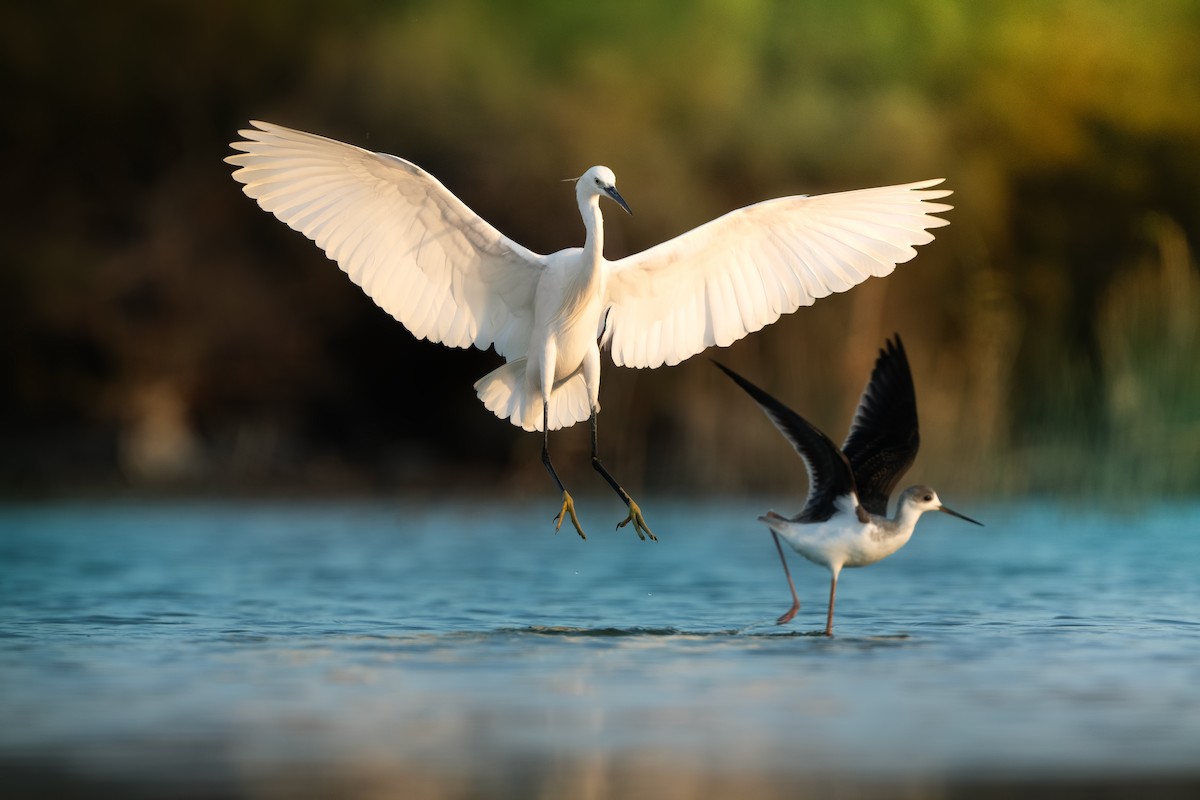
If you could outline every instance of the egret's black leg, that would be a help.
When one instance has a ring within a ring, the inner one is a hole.
[[[547,470],[563,494],[563,503],[559,513],[553,518],[556,525],[556,532],[560,530],[566,514],[571,520],[580,537],[586,540],[586,536],[577,517],[572,498],[554,469],[550,456],[548,442],[549,437],[548,414],[548,404],[544,404],[543,411],[543,419],[544,441],[542,455],[542,460]]]
[[[609,484],[629,509],[629,516],[618,524],[616,528],[620,528],[632,522],[639,538],[644,541],[647,537],[657,542],[657,538],[649,529],[638,506],[603,465],[598,456],[598,432],[597,413],[593,410],[591,417],[592,451],[592,464],[594,468]]]

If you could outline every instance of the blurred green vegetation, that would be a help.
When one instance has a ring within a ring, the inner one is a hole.
[[[571,195],[559,181],[597,162],[613,166],[636,216],[609,219],[609,258],[649,246],[735,207],[780,194],[831,191],[944,176],[955,192],[951,226],[892,276],[822,301],[739,343],[720,356],[840,438],[883,337],[898,330],[907,341],[917,380],[925,447],[912,475],[954,493],[1194,494],[1200,486],[1200,279],[1193,253],[1200,226],[1200,4],[1190,0],[1138,4],[1111,0],[665,3],[288,1],[123,2],[93,7],[55,1],[0,7],[0,69],[7,121],[0,129],[8,191],[0,288],[0,486],[7,494],[165,485],[176,488],[404,491],[449,488],[480,480],[506,490],[547,490],[536,438],[503,425],[477,404],[470,386],[498,357],[417,342],[361,294],[315,247],[242,197],[221,159],[246,118],[264,118],[403,156],[421,164],[503,231],[541,253],[580,243],[582,231]],[[798,465],[773,428],[700,357],[675,368],[642,373],[607,367],[602,390],[602,448],[626,486],[675,491],[800,491]],[[586,431],[573,429],[555,437],[564,476],[580,492],[596,482],[585,461]]]

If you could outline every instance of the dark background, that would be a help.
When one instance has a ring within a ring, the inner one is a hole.
[[[222,160],[247,118],[262,118],[403,156],[425,167],[499,229],[540,253],[580,244],[583,234],[569,187],[559,182],[599,162],[613,167],[635,216],[608,214],[607,256],[619,258],[757,199],[943,177],[955,191],[951,226],[891,276],[818,302],[719,355],[841,439],[879,344],[894,330],[906,338],[917,382],[925,446],[912,475],[952,493],[1186,494],[1200,487],[1200,281],[1193,253],[1200,229],[1200,5],[1193,2],[770,2],[746,3],[207,2],[7,3],[0,10],[5,205],[0,288],[0,491],[9,496],[126,492],[420,492],[482,487],[512,493],[549,491],[536,437],[499,422],[477,402],[470,385],[500,359],[418,341],[369,301],[317,248],[245,199]],[[777,434],[703,357],[651,373],[605,367],[601,446],[612,469],[631,488],[677,492],[799,489],[798,464]],[[602,491],[587,466],[585,425],[554,437],[564,479]]]

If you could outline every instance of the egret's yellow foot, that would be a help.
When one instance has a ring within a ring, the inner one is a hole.
[[[629,510],[629,516],[616,525],[618,529],[623,527],[632,522],[639,539],[644,541],[648,536],[652,541],[657,541],[657,537],[652,533],[646,524],[639,507],[631,498],[628,502]]]
[[[573,500],[568,491],[564,490],[562,508],[554,520],[556,524],[556,533],[560,530],[564,519],[564,514],[568,515],[580,537],[586,540],[586,536],[581,526],[575,511]]]

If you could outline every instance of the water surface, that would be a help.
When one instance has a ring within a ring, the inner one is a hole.
[[[1200,750],[1200,505],[1169,505],[1116,514],[1040,504],[964,508],[988,525],[983,529],[928,514],[908,546],[881,564],[842,573],[834,639],[811,635],[823,627],[828,573],[789,554],[803,608],[791,626],[772,624],[791,602],[770,536],[755,520],[765,503],[643,503],[659,543],[612,531],[620,506],[600,500],[579,505],[590,540],[551,531],[549,507],[475,503],[271,503],[51,504],[0,508],[0,774],[33,794],[51,788],[68,795],[114,786],[122,795],[417,797],[723,796],[732,791],[792,797],[798,787],[903,787],[915,797],[967,782],[1092,781],[1196,787]]]

